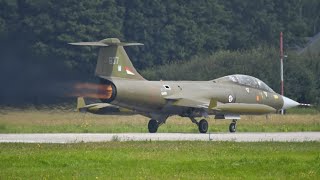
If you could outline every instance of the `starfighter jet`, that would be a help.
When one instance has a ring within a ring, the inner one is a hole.
[[[207,81],[149,81],[142,77],[134,67],[123,47],[128,46],[144,45],[139,43],[125,43],[116,38],[110,38],[95,42],[84,42],[70,43],[71,45],[86,46],[94,46],[99,47],[99,53],[95,73],[98,77],[103,88],[99,88],[98,92],[101,102],[131,110],[139,114],[149,117],[148,129],[150,133],[155,133],[162,124],[166,123],[167,118],[174,115],[188,118],[197,125],[200,133],[206,133],[208,130],[208,123],[206,119],[210,115],[214,115],[216,119],[230,119],[231,123],[229,127],[229,132],[236,132],[236,124],[241,115],[260,115],[279,112],[281,110],[286,109],[300,105],[300,103],[279,94],[274,91],[266,84],[262,81],[252,76],[237,74],[223,77]],[[88,105],[85,107],[99,109],[100,104],[92,106]]]

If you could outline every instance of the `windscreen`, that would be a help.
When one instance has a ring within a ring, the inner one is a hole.
[[[254,77],[246,75],[237,74],[235,75],[231,75],[222,77],[215,80],[213,81],[218,82],[227,82],[234,83],[242,85],[247,86],[254,88],[259,89],[270,92],[274,92],[271,88],[262,81]]]

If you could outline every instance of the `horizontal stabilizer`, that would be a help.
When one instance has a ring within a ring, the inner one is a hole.
[[[81,42],[69,43],[70,45],[83,46],[97,46],[101,47],[112,46],[133,46],[144,45],[141,43],[132,43],[120,42],[120,40],[116,38],[107,38],[109,39],[105,39],[97,42]]]
[[[83,46],[110,46],[101,42],[78,42],[76,43],[69,43],[70,45]]]
[[[87,106],[83,97],[78,97],[77,100],[77,107],[78,111],[83,112],[93,112],[98,111],[102,109],[110,107],[113,108],[119,108],[119,107],[111,105],[112,104],[104,103],[100,103],[88,104]]]

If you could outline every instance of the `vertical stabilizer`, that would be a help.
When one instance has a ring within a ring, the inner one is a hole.
[[[102,77],[109,78],[119,78],[139,80],[145,80],[136,70],[133,65],[128,56],[123,46],[144,45],[139,43],[128,43],[120,42],[120,40],[116,38],[109,38],[96,42],[89,42],[69,43],[73,45],[88,46],[99,46],[100,48],[98,59],[95,72],[95,75]]]

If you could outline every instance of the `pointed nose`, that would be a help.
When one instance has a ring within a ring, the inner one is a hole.
[[[282,96],[284,102],[283,105],[282,109],[287,109],[298,106],[299,105],[301,104],[291,99],[284,96]]]

